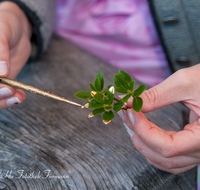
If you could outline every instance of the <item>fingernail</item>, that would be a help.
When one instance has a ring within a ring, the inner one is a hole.
[[[0,75],[5,75],[8,71],[8,66],[6,62],[4,61],[0,61]]]
[[[21,103],[17,97],[13,97],[8,99],[7,100],[7,104],[10,106],[16,105]]]
[[[135,121],[133,113],[131,110],[132,109],[127,109],[127,112],[130,120],[133,125],[134,125]]]
[[[130,135],[131,139],[134,133],[128,126],[124,123],[125,128],[128,133]]]
[[[6,87],[4,87],[0,89],[0,96],[1,98],[8,97],[12,95],[13,95],[12,91]]]
[[[123,121],[125,119],[125,115],[123,110],[119,110],[117,113],[121,118]]]

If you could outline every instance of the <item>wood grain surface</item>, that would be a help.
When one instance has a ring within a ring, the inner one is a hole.
[[[91,110],[77,107],[33,94],[27,93],[27,100],[21,105],[8,109],[0,110],[0,190],[99,190],[196,190],[196,168],[176,176],[159,170],[151,166],[139,152],[134,147],[124,127],[121,119],[117,115],[110,124],[104,125],[100,116],[96,116],[90,119],[86,118]],[[16,79],[22,82],[80,103],[86,102],[78,99],[73,96],[77,91],[84,90],[89,90],[89,82],[93,82],[96,75],[99,71],[103,71],[106,85],[113,82],[113,75],[119,71],[100,59],[90,54],[58,36],[54,36],[47,52],[40,61],[27,65]],[[177,103],[147,114],[147,117],[153,122],[166,130],[181,130],[183,126],[187,123],[188,111],[181,103]]]

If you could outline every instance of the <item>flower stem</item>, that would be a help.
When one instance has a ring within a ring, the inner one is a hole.
[[[120,101],[120,100],[114,97],[114,100],[118,102]]]

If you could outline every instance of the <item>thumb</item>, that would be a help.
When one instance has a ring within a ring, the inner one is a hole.
[[[161,83],[149,89],[144,91],[142,95],[140,96],[143,100],[143,105],[142,112],[146,113],[173,103],[178,102],[184,100],[186,95],[185,88],[186,82],[185,85],[182,79],[183,76],[181,76],[183,71],[180,70],[173,74],[164,81]],[[130,103],[129,101],[127,106],[130,107],[132,106],[132,100]]]
[[[9,65],[10,60],[9,59],[9,46],[6,38],[0,36],[0,77],[6,77],[9,73],[10,66]]]

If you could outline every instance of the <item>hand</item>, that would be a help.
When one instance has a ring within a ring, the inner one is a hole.
[[[143,105],[142,112],[139,113],[135,112],[131,109],[119,113],[123,119],[125,123],[134,133],[132,133],[132,141],[135,146],[146,158],[149,163],[159,169],[174,174],[178,174],[194,167],[200,163],[200,92],[200,64],[186,69],[179,70],[160,84],[144,92],[141,96],[144,102]],[[183,130],[178,132],[172,131],[165,131],[160,128],[151,122],[145,117],[144,113],[152,111],[159,108],[180,101],[181,101],[198,116],[193,118],[193,122],[185,126]],[[127,107],[131,107],[131,102],[129,102]]]
[[[22,10],[14,3],[5,1],[5,2],[0,3],[0,30],[1,28],[0,37],[0,77],[15,78],[23,67],[27,61],[30,55],[31,49],[30,37],[31,35],[31,26]],[[6,108],[22,103],[26,98],[26,94],[21,90],[17,90],[12,87],[5,85],[0,83],[0,109]]]

